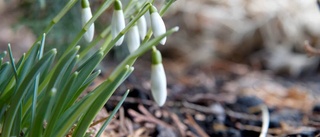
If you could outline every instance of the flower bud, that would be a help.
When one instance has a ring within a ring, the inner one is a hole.
[[[126,37],[127,35],[127,42],[128,48],[130,53],[132,53],[137,49],[138,49],[140,45],[140,41],[138,29],[137,25],[135,25],[131,27],[128,31]]]
[[[151,89],[152,95],[155,101],[159,106],[163,106],[166,100],[167,94],[167,84],[166,77],[162,61],[161,53],[157,50],[154,48],[152,52],[152,58],[151,82]]]
[[[155,37],[157,37],[165,33],[166,32],[166,28],[164,23],[156,8],[153,6],[151,6],[149,12],[150,10],[151,26]],[[164,37],[160,42],[160,44],[164,45],[166,41],[166,37]]]
[[[145,37],[147,32],[147,25],[146,20],[144,15],[143,15],[138,19],[137,24],[138,28],[140,37],[142,41]]]
[[[123,12],[122,7],[121,1],[117,0],[114,3],[114,10],[112,18],[111,27],[112,27],[111,30],[112,38],[115,39],[120,32],[125,28],[125,20]],[[122,44],[124,37],[123,35],[116,43],[115,45],[118,46]]]
[[[82,0],[81,4],[82,8],[82,26],[84,27],[87,22],[92,18],[92,14],[91,9],[89,3],[89,1],[87,0]],[[94,36],[94,23],[92,23],[84,35],[85,40],[89,42],[91,42]]]

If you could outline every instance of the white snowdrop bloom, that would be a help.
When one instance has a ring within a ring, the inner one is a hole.
[[[114,4],[114,10],[112,18],[111,26],[112,28],[111,27],[112,38],[115,39],[118,34],[125,28],[125,20],[123,12],[122,7],[121,1],[117,0],[116,0]],[[115,45],[117,46],[121,45],[124,39],[124,36],[122,36],[116,43]]]
[[[82,0],[82,24],[83,28],[84,26],[92,17],[92,15],[91,8],[90,8],[88,0]],[[92,23],[84,35],[85,40],[89,42],[91,42],[94,36],[94,23]]]
[[[135,25],[131,27],[128,31],[126,37],[127,35],[127,42],[128,48],[130,53],[132,53],[139,48],[140,44],[140,42],[139,33],[137,25]]]
[[[145,37],[147,32],[147,25],[146,20],[144,15],[143,15],[138,19],[137,24],[138,28],[140,37],[142,41]]]
[[[156,51],[155,47],[152,53],[152,57],[151,76],[151,89],[152,95],[155,101],[159,106],[163,106],[166,100],[167,96],[167,84],[166,77],[162,61],[161,53],[157,50]]]
[[[151,6],[150,10],[151,26],[155,37],[159,36],[165,33],[166,33],[166,28],[164,23],[161,17],[157,11],[157,9],[153,6]],[[166,41],[166,37],[164,37],[160,42],[160,44],[164,45]]]

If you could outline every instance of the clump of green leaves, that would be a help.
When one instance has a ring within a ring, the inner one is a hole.
[[[98,35],[80,52],[81,46],[77,46],[79,41],[98,17],[115,2],[120,2],[117,0],[108,0],[104,1],[91,18],[83,27],[72,42],[67,46],[65,51],[57,51],[56,49],[51,49],[43,50],[46,48],[45,43],[46,36],[50,31],[73,6],[78,0],[70,0],[51,21],[44,31],[43,35],[37,39],[35,43],[28,52],[21,57],[18,61],[14,61],[10,45],[8,47],[8,52],[4,52],[0,53],[0,131],[1,137],[21,136],[32,137],[60,137],[70,135],[77,137],[85,136],[91,134],[86,132],[95,117],[116,89],[134,70],[133,65],[138,57],[153,48],[164,38],[176,31],[176,28],[171,29],[162,34],[151,39],[152,32],[150,29],[138,48],[127,56],[103,82],[92,91],[81,98],[79,97],[102,71],[95,69],[120,38],[122,38],[128,31],[152,6],[153,1],[134,1],[130,2],[125,9],[132,9],[136,12],[126,13],[124,17],[132,17],[126,26],[119,33],[116,37],[112,38],[110,32],[111,28],[107,25],[102,33]],[[103,130],[110,121],[112,117],[119,108],[129,91],[127,91],[115,109],[96,136],[100,136]],[[104,40],[99,50],[96,50],[90,57],[85,58],[88,52],[94,50],[97,43]],[[162,13],[174,2],[173,1],[167,1],[160,13]],[[59,52],[63,53],[61,57],[57,58],[56,55]],[[4,62],[5,57],[9,58],[9,62]]]

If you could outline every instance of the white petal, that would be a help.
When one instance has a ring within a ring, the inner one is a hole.
[[[115,10],[113,13],[112,24],[111,22],[112,28],[112,30],[111,31],[113,39],[125,28],[125,20],[124,15],[122,10]],[[118,46],[122,44],[124,37],[123,35],[116,43],[115,45]]]
[[[137,49],[139,48],[140,44],[140,40],[139,35],[138,28],[135,24],[133,27],[129,29],[129,32],[128,30],[126,37],[127,35],[127,42],[128,48],[130,53],[132,53]]]
[[[138,19],[137,24],[138,27],[141,40],[143,40],[145,38],[147,31],[147,26],[145,16],[144,15],[142,16]]]
[[[163,106],[166,100],[167,94],[167,87],[166,89],[167,84],[165,72],[162,64],[160,63],[161,64],[152,65],[151,78],[151,89],[153,97],[155,101],[159,106]]]
[[[165,33],[166,32],[166,28],[164,23],[161,17],[158,12],[153,12],[150,17],[151,17],[151,26],[155,37],[159,36]],[[160,44],[164,45],[166,41],[166,37],[164,37],[160,42]]]
[[[92,13],[90,7],[86,7],[88,8],[83,8],[82,11],[82,26],[84,26],[92,17]],[[89,42],[91,42],[94,36],[94,23],[92,23],[92,24],[88,29],[86,33],[84,35],[85,40]]]

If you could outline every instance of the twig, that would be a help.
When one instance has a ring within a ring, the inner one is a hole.
[[[128,136],[129,137],[139,137],[146,136],[142,134],[144,133],[148,130],[146,128],[142,127],[140,128],[136,130],[135,130],[133,134]]]
[[[200,112],[212,114],[219,115],[221,115],[225,113],[215,109],[211,109],[210,107],[207,107],[191,103],[184,101],[183,103],[182,101],[182,105],[186,108],[189,108]]]
[[[141,114],[131,109],[128,110],[128,113],[133,117],[136,122],[143,122],[143,121],[148,122],[157,123],[155,124],[162,125],[163,127],[167,127],[171,128],[173,127],[168,124],[158,119],[152,115],[141,105],[139,105],[138,108],[144,115]]]
[[[248,130],[250,131],[261,132],[261,130],[262,128],[258,126],[248,125],[244,125],[240,123],[236,123],[236,127],[240,129]],[[272,134],[274,134],[279,135],[283,133],[283,130],[281,129],[269,129],[269,133]]]
[[[124,110],[122,106],[119,111],[119,116],[120,130],[121,128],[123,132],[128,133],[128,131],[125,127],[125,121]]]
[[[176,124],[181,136],[184,137],[186,137],[186,132],[187,126],[181,122],[178,116],[174,113],[169,112],[170,114],[170,116],[174,122],[174,124]]]
[[[109,116],[105,116],[107,117],[101,118],[101,119],[97,121],[92,123],[90,126],[91,127],[92,127],[98,124],[104,122],[107,118],[108,120]]]
[[[195,121],[190,114],[186,114],[187,119],[192,126],[194,127],[198,134],[202,137],[209,137],[209,135],[204,131],[202,129]]]
[[[315,55],[320,55],[320,49],[317,49],[311,46],[309,42],[310,41],[305,41],[304,44],[304,48],[305,50],[310,56]]]

